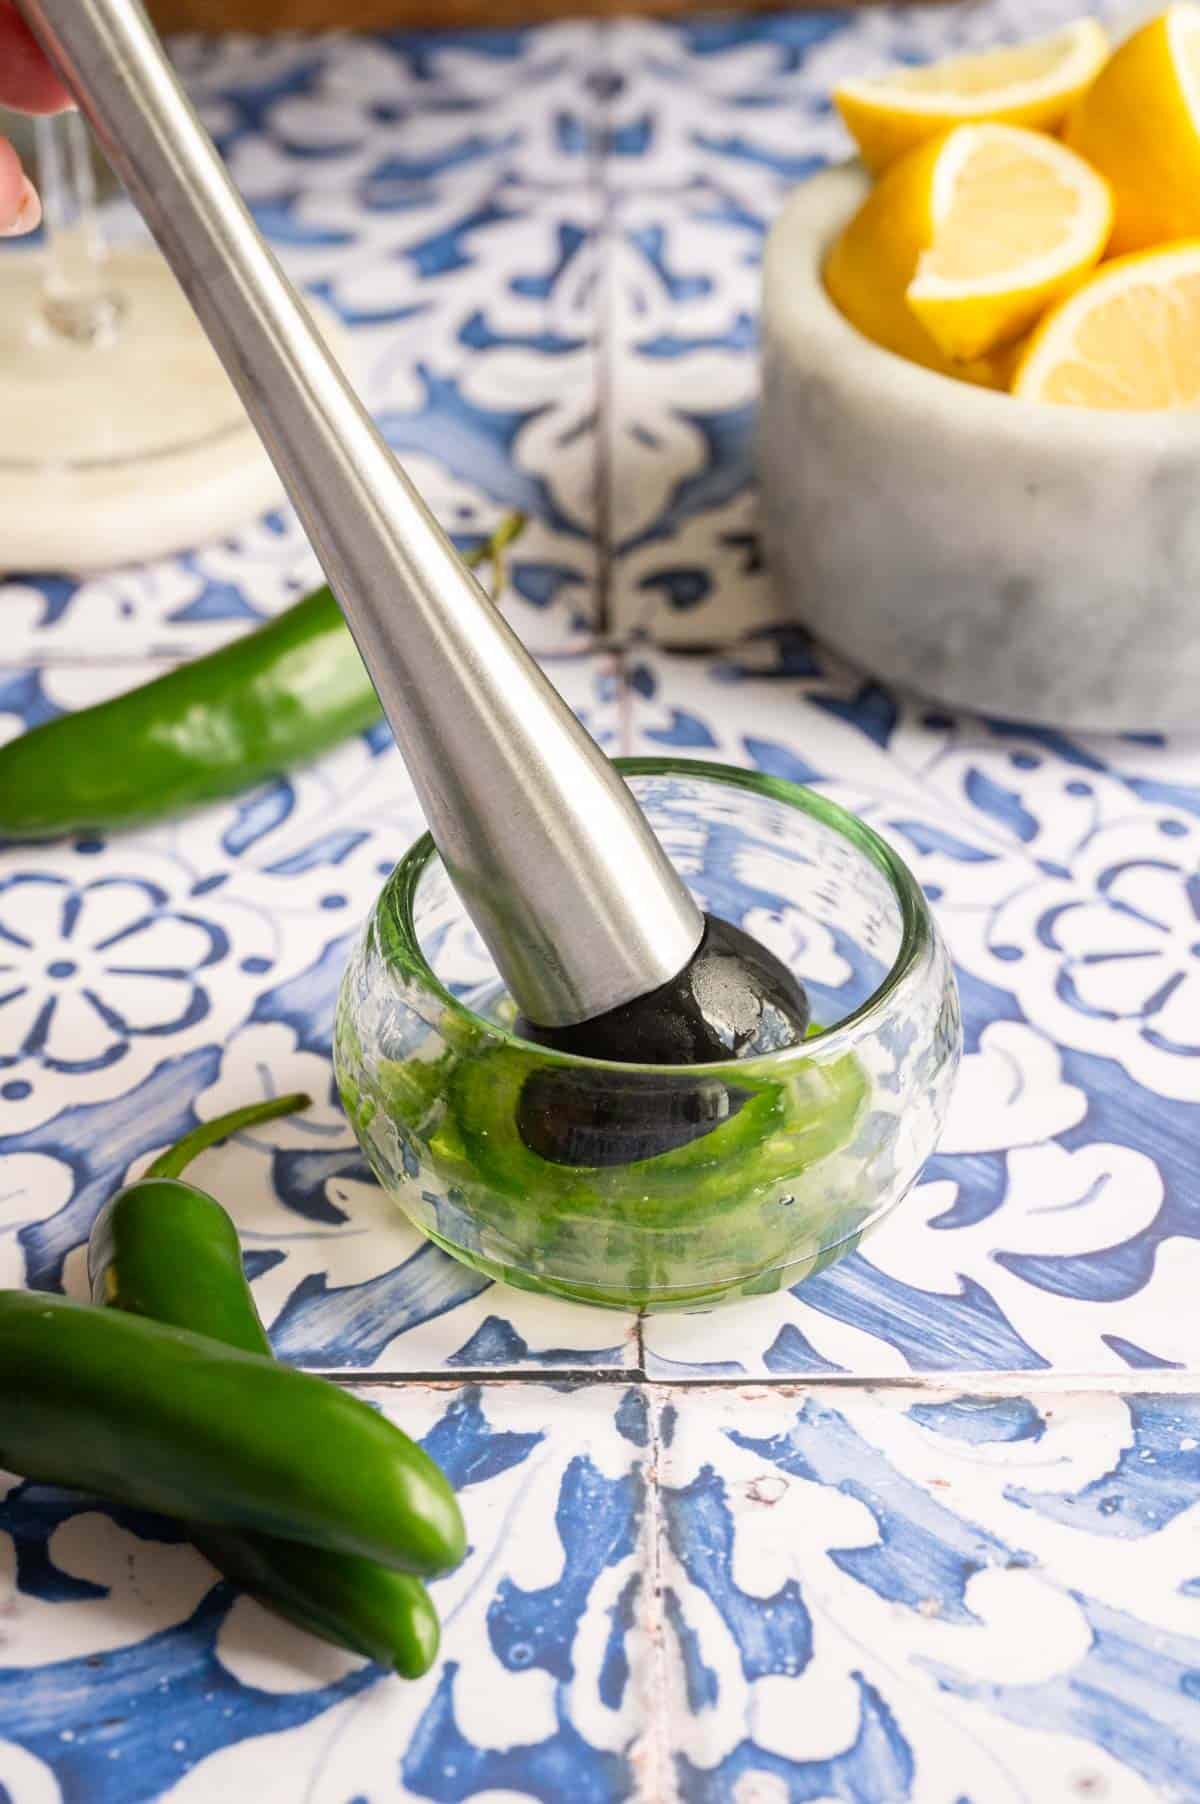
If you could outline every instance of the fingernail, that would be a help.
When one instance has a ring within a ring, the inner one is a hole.
[[[21,203],[15,216],[8,226],[0,228],[0,237],[24,235],[36,229],[41,222],[42,210],[40,199],[32,183],[25,177]]]

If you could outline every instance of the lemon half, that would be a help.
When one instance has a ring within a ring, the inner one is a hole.
[[[1024,399],[1113,410],[1151,410],[1196,407],[1200,402],[1200,241],[1191,241],[1128,255],[1105,265],[1047,315],[1023,349],[1012,384],[1013,393]]]
[[[1066,130],[1067,141],[1111,182],[1116,206],[1112,250],[1119,253],[1200,234],[1200,6],[1181,4],[1172,6],[1120,46],[1073,113]]]
[[[1083,17],[1045,38],[1022,45],[956,56],[926,67],[894,70],[874,79],[844,81],[834,91],[834,101],[869,170],[879,171],[919,144],[960,124],[986,121],[1018,125],[1049,131],[1057,128],[1100,71],[1108,53],[1107,35],[1095,20]]]
[[[987,383],[999,380],[992,356],[1022,335],[1048,306],[1093,267],[1104,251],[1113,212],[1108,186],[1077,156],[1043,133],[989,124],[960,127],[907,155],[885,173],[833,247],[824,274],[831,298],[858,329],[885,347],[929,367]]]

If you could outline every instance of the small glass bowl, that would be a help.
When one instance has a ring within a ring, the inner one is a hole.
[[[627,759],[618,764],[699,906],[753,933],[787,963],[807,987],[815,1028],[801,1045],[752,1059],[686,1067],[651,1067],[572,1058],[516,1037],[508,1025],[515,1013],[428,836],[415,843],[385,884],[344,976],[337,1013],[334,1064],[346,1111],[378,1180],[410,1219],[448,1252],[498,1280],[597,1304],[659,1310],[772,1291],[802,1279],[852,1250],[908,1191],[938,1138],[960,1052],[958,999],[949,960],[918,885],[897,855],[861,821],[814,792],[759,773],[691,760]],[[527,1083],[574,1094],[600,1090],[636,1123],[700,1118],[717,1122],[673,1149],[619,1164],[560,1165],[532,1150],[517,1123]]]

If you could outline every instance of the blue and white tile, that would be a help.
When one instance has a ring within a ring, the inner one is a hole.
[[[777,207],[786,189],[821,161],[848,154],[849,142],[830,106],[830,88],[851,69],[888,61],[899,15],[889,8],[861,12],[812,10],[749,21],[717,18],[676,21],[620,20],[605,43],[612,74],[605,118],[606,176],[613,191],[679,197],[702,182],[711,183],[729,202],[738,201],[761,216]]]
[[[865,681],[791,631],[759,640],[753,658],[715,662],[635,652],[627,662],[633,750],[718,758],[812,785],[858,813],[894,843],[927,890],[956,962],[964,1019],[965,1059],[942,1143],[912,1195],[854,1256],[777,1298],[720,1312],[720,1348],[714,1353],[712,1315],[651,1318],[645,1329],[650,1373],[845,1371],[867,1377],[923,1370],[1035,1370],[1078,1372],[1200,1365],[1200,1331],[1192,1302],[1200,1275],[1197,1144],[1200,1068],[1188,999],[1199,978],[1200,743],[1081,739],[943,714]]]
[[[643,636],[671,645],[704,645],[733,639],[780,615],[758,558],[753,459],[759,266],[765,232],[790,183],[828,156],[844,154],[845,141],[828,105],[827,47],[852,29],[845,14],[809,14],[754,23],[619,21],[605,37],[604,179],[609,196],[607,293],[608,401],[604,416],[607,507],[612,546],[608,626],[620,638]],[[748,117],[760,128],[768,109],[794,141],[773,153],[747,145],[741,128]]]
[[[531,516],[505,607],[520,632],[540,652],[583,643],[595,619],[596,194],[588,156],[551,144],[560,125],[568,141],[588,130],[566,131],[564,82],[590,106],[579,39],[566,33],[562,49],[520,55],[521,34],[512,37],[512,55],[458,55],[459,83],[415,75],[410,56],[381,41],[338,39],[264,46],[240,40],[226,54],[183,56],[184,68],[243,193],[294,279],[333,311],[350,331],[352,378],[441,521],[463,546],[471,545],[513,507]],[[288,509],[178,558],[75,582],[54,574],[0,583],[0,602],[11,625],[9,657],[193,655],[245,630],[321,580],[316,563]],[[111,209],[115,237],[139,232],[127,203]],[[484,72],[476,93],[461,70]]]
[[[599,27],[584,21],[562,20],[531,30],[380,32],[367,34],[178,36],[172,40],[172,57],[188,89],[199,97],[206,123],[227,149],[230,139],[270,132],[287,152],[343,156],[367,139],[390,146],[410,176],[425,175],[419,132],[459,127],[459,138],[434,158],[433,174],[465,168],[489,155],[545,181],[571,180],[594,149],[593,134],[597,100],[593,74],[600,38]]]
[[[807,9],[747,18],[629,19],[618,21],[604,41],[610,75],[605,91],[604,141],[607,180],[613,189],[678,193],[700,181],[709,181],[730,199],[769,216],[791,187],[820,163],[852,154],[853,146],[830,101],[833,86],[847,78],[1031,37],[1053,30],[1079,16],[1074,0],[984,0],[970,6],[876,6],[859,9]],[[1120,24],[1133,10],[1121,0],[1104,0],[1091,10]]]
[[[195,1804],[254,1793],[265,1802],[505,1797],[718,1804],[836,1796],[856,1804],[1008,1804],[1019,1799],[1092,1796],[1127,1804],[1193,1797],[1200,1779],[1195,1689],[1200,1653],[1195,1524],[1200,1402],[1181,1385],[1140,1392],[1027,1391],[1012,1383],[980,1396],[934,1386],[699,1387],[647,1396],[624,1386],[508,1384],[481,1387],[408,1385],[363,1390],[434,1453],[460,1490],[471,1548],[461,1570],[433,1587],[444,1625],[442,1658],[427,1679],[408,1685],[283,1627],[222,1583],[166,1522],[38,1486],[10,1485],[0,1515],[8,1578],[0,1685],[0,1776],[16,1804],[62,1797]]]
[[[8,1483],[0,1514],[5,1630],[0,1656],[0,1780],[13,1804],[87,1798],[89,1804],[214,1804],[252,1796],[267,1804],[499,1797],[616,1804],[635,1795],[634,1744],[646,1720],[648,1645],[644,1625],[645,1402],[616,1386],[569,1392],[543,1384],[435,1387],[416,1384],[361,1392],[428,1448],[459,1490],[470,1547],[461,1569],[431,1587],[443,1624],[442,1656],[427,1678],[410,1684],[285,1626],[223,1582],[168,1522],[44,1487]]]
[[[779,604],[769,588],[759,551],[754,469],[759,263],[765,229],[762,220],[705,182],[680,196],[632,193],[616,203],[611,277],[612,341],[606,464],[613,549],[610,606],[612,628],[622,638],[647,638],[675,647],[722,644],[779,618]]]
[[[176,43],[176,63],[231,171],[287,244],[311,258],[371,240],[385,247],[403,215],[458,191],[479,198],[513,185],[548,194],[589,184],[596,164],[598,100],[593,74],[597,48],[596,27],[568,21],[538,32],[370,34],[309,37],[182,39]]]
[[[672,1794],[689,1804],[784,1804],[788,1799],[843,1799],[858,1804],[1015,1804],[1019,1801],[1098,1797],[1114,1804],[1179,1804],[1200,1794],[1200,1625],[1195,1502],[1200,1471],[1200,1399],[1195,1394],[1027,1392],[967,1396],[930,1387],[774,1389],[682,1390],[660,1407],[658,1455],[664,1629],[673,1684],[669,1725]]]
[[[261,1097],[303,1089],[315,1099],[310,1111],[210,1154],[195,1170],[229,1205],[242,1235],[259,1305],[281,1355],[323,1369],[406,1371],[626,1366],[636,1358],[632,1317],[576,1309],[488,1283],[422,1240],[372,1183],[334,1097],[329,1059],[333,1005],[348,946],[387,873],[424,826],[406,776],[387,735],[377,731],[245,797],[140,832],[0,849],[0,1282],[85,1293],[84,1246],[95,1210],[119,1184],[192,1124]],[[129,685],[145,667],[112,665],[91,672],[56,666],[20,673],[0,685],[0,735]],[[617,749],[619,699],[610,658],[591,655],[554,660],[554,680],[602,744]]]

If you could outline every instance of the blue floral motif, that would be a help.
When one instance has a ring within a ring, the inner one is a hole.
[[[52,873],[20,873],[0,880],[0,1034],[11,1051],[0,1053],[0,1069],[21,1067],[27,1060],[66,1074],[90,1071],[113,1064],[127,1053],[132,1037],[173,1035],[203,1020],[209,1005],[199,974],[222,962],[230,947],[224,931],[199,915],[170,909],[166,891],[151,882],[104,876],[79,885]]]
[[[996,911],[990,949],[994,958],[1017,962],[1025,956],[1025,927],[1031,928],[1031,951],[1040,966],[1048,962],[1056,1008],[1053,1019],[1065,1038],[1098,1050],[1104,1031],[1131,1073],[1154,1081],[1174,1066],[1182,1100],[1191,1093],[1189,1061],[1200,1055],[1200,874],[1194,861],[1191,830],[1165,838],[1161,821],[1147,820],[1138,833],[1127,819],[1097,828],[1071,870],[1071,889],[1050,882],[1034,893],[1035,917],[1023,897]],[[1067,1026],[1066,1010],[1079,1020]]]

